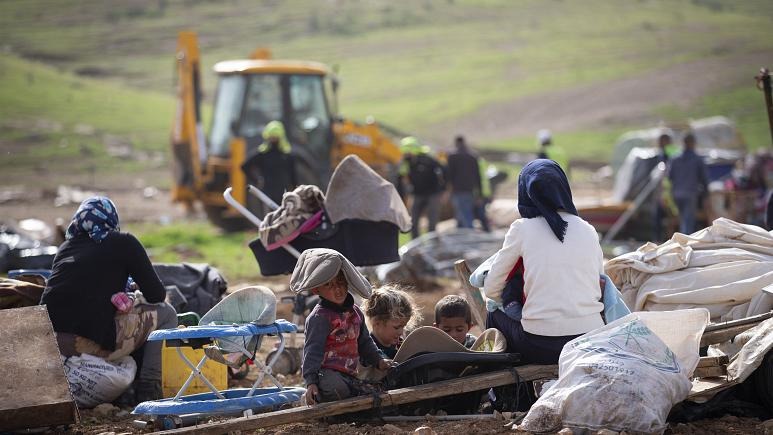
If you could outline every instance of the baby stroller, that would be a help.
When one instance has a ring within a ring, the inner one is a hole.
[[[399,261],[398,246],[398,233],[410,231],[411,219],[394,186],[369,167],[357,156],[349,155],[335,169],[324,196],[315,186],[300,186],[293,192],[285,193],[280,207],[253,185],[248,186],[248,191],[274,210],[261,220],[232,197],[230,187],[224,194],[226,201],[258,227],[262,236],[252,241],[249,245],[260,267],[261,274],[268,276],[291,273],[301,252],[310,248],[330,248],[339,251],[357,266],[371,266]]]
[[[194,423],[201,418],[212,415],[234,415],[278,409],[298,400],[306,389],[295,387],[283,387],[273,375],[272,368],[284,350],[284,333],[291,333],[297,330],[295,325],[282,319],[276,319],[276,298],[272,291],[266,287],[256,286],[239,289],[222,300],[203,316],[199,326],[154,331],[149,335],[148,341],[166,340],[167,346],[177,347],[179,356],[191,370],[190,376],[173,398],[143,402],[137,405],[132,413],[153,416],[162,427],[167,429],[188,423]],[[202,368],[208,359],[233,367],[240,366],[249,359],[261,370],[251,388],[236,388],[219,391],[202,373]],[[265,365],[254,359],[265,336],[274,336],[278,341],[278,348]],[[185,392],[196,377],[209,387],[211,392],[184,396]],[[205,354],[197,364],[189,360],[181,351],[181,347],[204,348]],[[273,383],[275,387],[263,388],[259,387],[265,377]]]

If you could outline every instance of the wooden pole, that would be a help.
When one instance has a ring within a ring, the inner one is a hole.
[[[285,424],[383,407],[389,407],[434,398],[465,393],[515,383],[519,380],[524,381],[557,377],[557,366],[533,366],[516,367],[519,379],[515,377],[513,371],[505,370],[460,378],[423,385],[392,390],[379,394],[375,401],[373,396],[361,396],[333,402],[322,403],[314,406],[306,406],[233,419],[227,421],[211,423],[159,432],[163,434],[221,434],[235,431],[252,430]]]
[[[720,343],[731,339],[741,333],[756,326],[763,321],[773,318],[773,311],[770,312],[732,321],[725,322],[708,326],[705,330],[701,338],[700,346],[703,347],[711,344]]]
[[[731,327],[750,324],[758,323],[769,318],[773,317],[773,311],[770,312],[735,320],[714,324],[709,325],[706,327],[704,332],[710,332],[727,329]]]
[[[773,138],[773,97],[771,87],[771,82],[769,70],[766,68],[761,68],[759,74],[755,77],[757,81],[757,86],[763,91],[769,123],[772,140]],[[770,144],[773,145],[773,140]]]
[[[474,320],[482,330],[486,328],[486,321],[487,313],[485,300],[480,289],[471,285],[469,281],[471,272],[465,260],[461,259],[454,262],[454,268],[461,285],[464,294],[470,305]]]

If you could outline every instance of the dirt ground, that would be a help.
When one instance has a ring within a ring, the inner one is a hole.
[[[438,434],[469,434],[526,433],[512,430],[504,418],[493,418],[457,421],[436,421],[429,417],[425,420],[416,422],[360,423],[342,423],[332,424],[321,421],[311,421],[283,425],[275,427],[257,430],[251,433],[268,434],[325,434],[346,435],[400,433],[410,433],[421,427],[428,427]],[[752,418],[742,418],[731,416],[725,416],[720,418],[706,419],[691,423],[670,423],[664,434],[684,435],[693,434],[719,435],[746,434],[773,434],[773,419],[765,422]],[[108,416],[101,416],[92,410],[81,411],[82,422],[65,430],[60,430],[56,433],[69,434],[102,434],[109,432],[115,434],[146,433],[153,431],[151,424],[141,430],[132,422],[138,417],[126,414],[130,409]],[[610,435],[616,432],[604,434]]]

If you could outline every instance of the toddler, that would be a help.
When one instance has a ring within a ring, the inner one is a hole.
[[[467,301],[463,298],[457,295],[447,295],[437,302],[435,309],[435,320],[433,326],[442,330],[458,342],[470,349],[477,338],[468,332],[472,326],[472,316],[470,307]]]
[[[291,279],[290,289],[296,292],[307,290],[321,298],[305,321],[305,338],[302,361],[302,373],[307,390],[304,398],[309,406],[320,402],[338,400],[376,391],[376,387],[356,378],[359,359],[381,370],[388,370],[391,363],[382,357],[368,331],[362,311],[354,303],[352,291],[363,297],[368,297],[371,289],[369,283],[343,255],[333,249],[319,249],[305,250],[299,258]]]
[[[406,329],[413,329],[421,320],[421,315],[413,299],[407,292],[392,284],[388,284],[373,291],[372,295],[364,304],[364,311],[370,322],[372,331],[371,335],[383,358],[393,359],[401,343]]]

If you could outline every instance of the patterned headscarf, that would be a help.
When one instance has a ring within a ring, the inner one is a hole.
[[[518,187],[518,209],[522,217],[527,218],[544,217],[558,239],[563,243],[568,223],[561,218],[557,211],[560,209],[574,215],[579,215],[573,202],[571,191],[565,173],[555,161],[547,159],[536,159],[527,164],[519,174]]]
[[[69,240],[81,234],[87,234],[94,241],[99,243],[107,237],[110,232],[116,231],[120,231],[117,209],[112,201],[106,197],[97,196],[89,198],[83,201],[74,215],[71,222],[66,231],[66,239]]]

